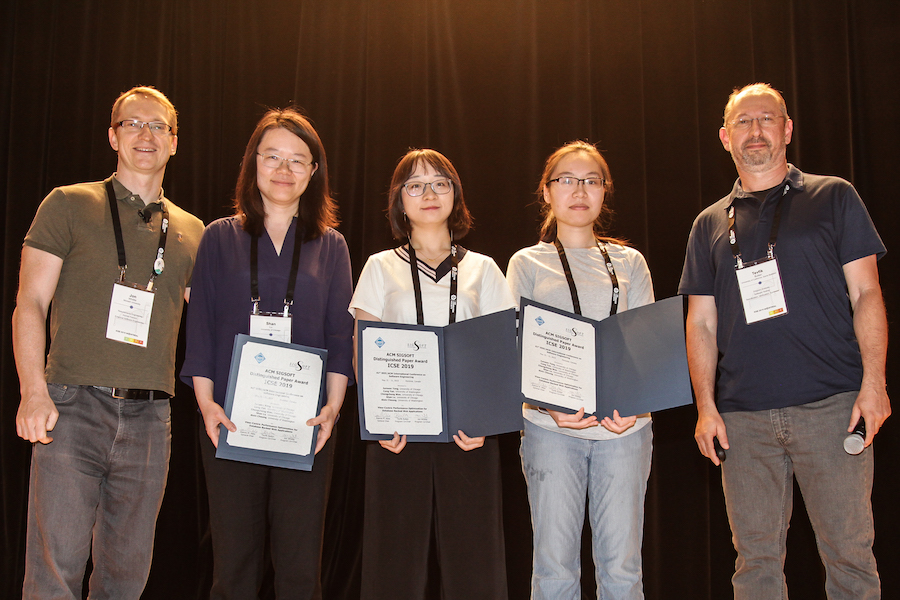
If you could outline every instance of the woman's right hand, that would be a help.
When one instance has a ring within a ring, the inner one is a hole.
[[[214,445],[217,449],[220,432],[220,424],[224,425],[230,432],[236,432],[236,425],[227,417],[224,410],[220,405],[213,401],[207,401],[202,403],[198,403],[204,422],[204,426],[207,434]]]
[[[405,447],[407,442],[407,435],[400,436],[396,431],[391,440],[379,440],[379,444],[384,448],[398,455]]]
[[[574,415],[548,409],[547,411],[559,427],[563,428],[578,429],[584,429],[597,426],[598,422],[595,415],[584,418],[585,412],[583,406]]]

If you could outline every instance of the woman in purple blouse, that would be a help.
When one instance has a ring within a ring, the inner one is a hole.
[[[325,509],[335,443],[328,443],[352,372],[352,319],[346,310],[353,292],[348,249],[343,236],[332,228],[337,224],[336,205],[329,192],[326,156],[318,135],[307,119],[292,109],[268,111],[259,122],[248,143],[236,187],[235,215],[212,222],[206,229],[197,255],[187,320],[187,353],[180,377],[193,386],[202,417],[201,451],[208,489],[214,564],[211,599],[257,598],[264,570],[264,551],[268,536],[275,575],[275,589],[277,598],[321,598],[320,571]],[[293,343],[327,349],[326,402],[319,415],[306,424],[319,426],[314,469],[308,472],[219,459],[215,458],[221,427],[237,431],[223,409],[234,338],[239,332],[254,335],[250,312],[283,312],[289,310],[290,321],[283,321],[282,334]],[[297,264],[294,288],[289,290],[293,263]]]

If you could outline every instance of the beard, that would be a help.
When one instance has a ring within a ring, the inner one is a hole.
[[[771,142],[762,137],[756,137],[745,142],[741,149],[740,161],[746,167],[761,167],[769,164],[773,156],[773,150]],[[765,144],[765,149],[747,150],[747,146],[751,144],[758,144],[761,143]]]
[[[784,146],[777,147],[769,140],[762,136],[758,136],[747,140],[742,145],[739,153],[732,151],[732,156],[735,163],[744,170],[748,172],[761,172],[765,171],[778,161],[784,154]],[[748,150],[747,147],[752,144],[765,144],[765,148]]]

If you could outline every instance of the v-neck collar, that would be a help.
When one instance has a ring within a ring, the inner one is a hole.
[[[439,281],[450,272],[452,262],[449,254],[436,269],[431,266],[420,258],[417,257],[417,267],[419,272],[430,278],[435,282]],[[408,250],[405,245],[394,249],[394,252],[405,262],[409,265],[410,259]],[[458,261],[462,261],[467,251],[461,246],[457,245],[458,253]]]

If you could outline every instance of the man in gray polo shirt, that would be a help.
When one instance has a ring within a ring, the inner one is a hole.
[[[111,148],[118,153],[117,171],[107,180],[55,188],[42,202],[24,242],[16,307],[13,316],[13,344],[22,393],[16,421],[18,436],[34,443],[30,481],[24,598],[79,598],[87,560],[92,557],[91,598],[139,599],[149,573],[155,525],[167,478],[171,434],[169,400],[174,392],[174,360],[178,329],[203,223],[165,198],[161,186],[166,164],[177,148],[177,115],[171,102],[155,88],[137,87],[122,94],[114,103],[108,135]],[[45,333],[49,309],[51,342],[47,355]]]

